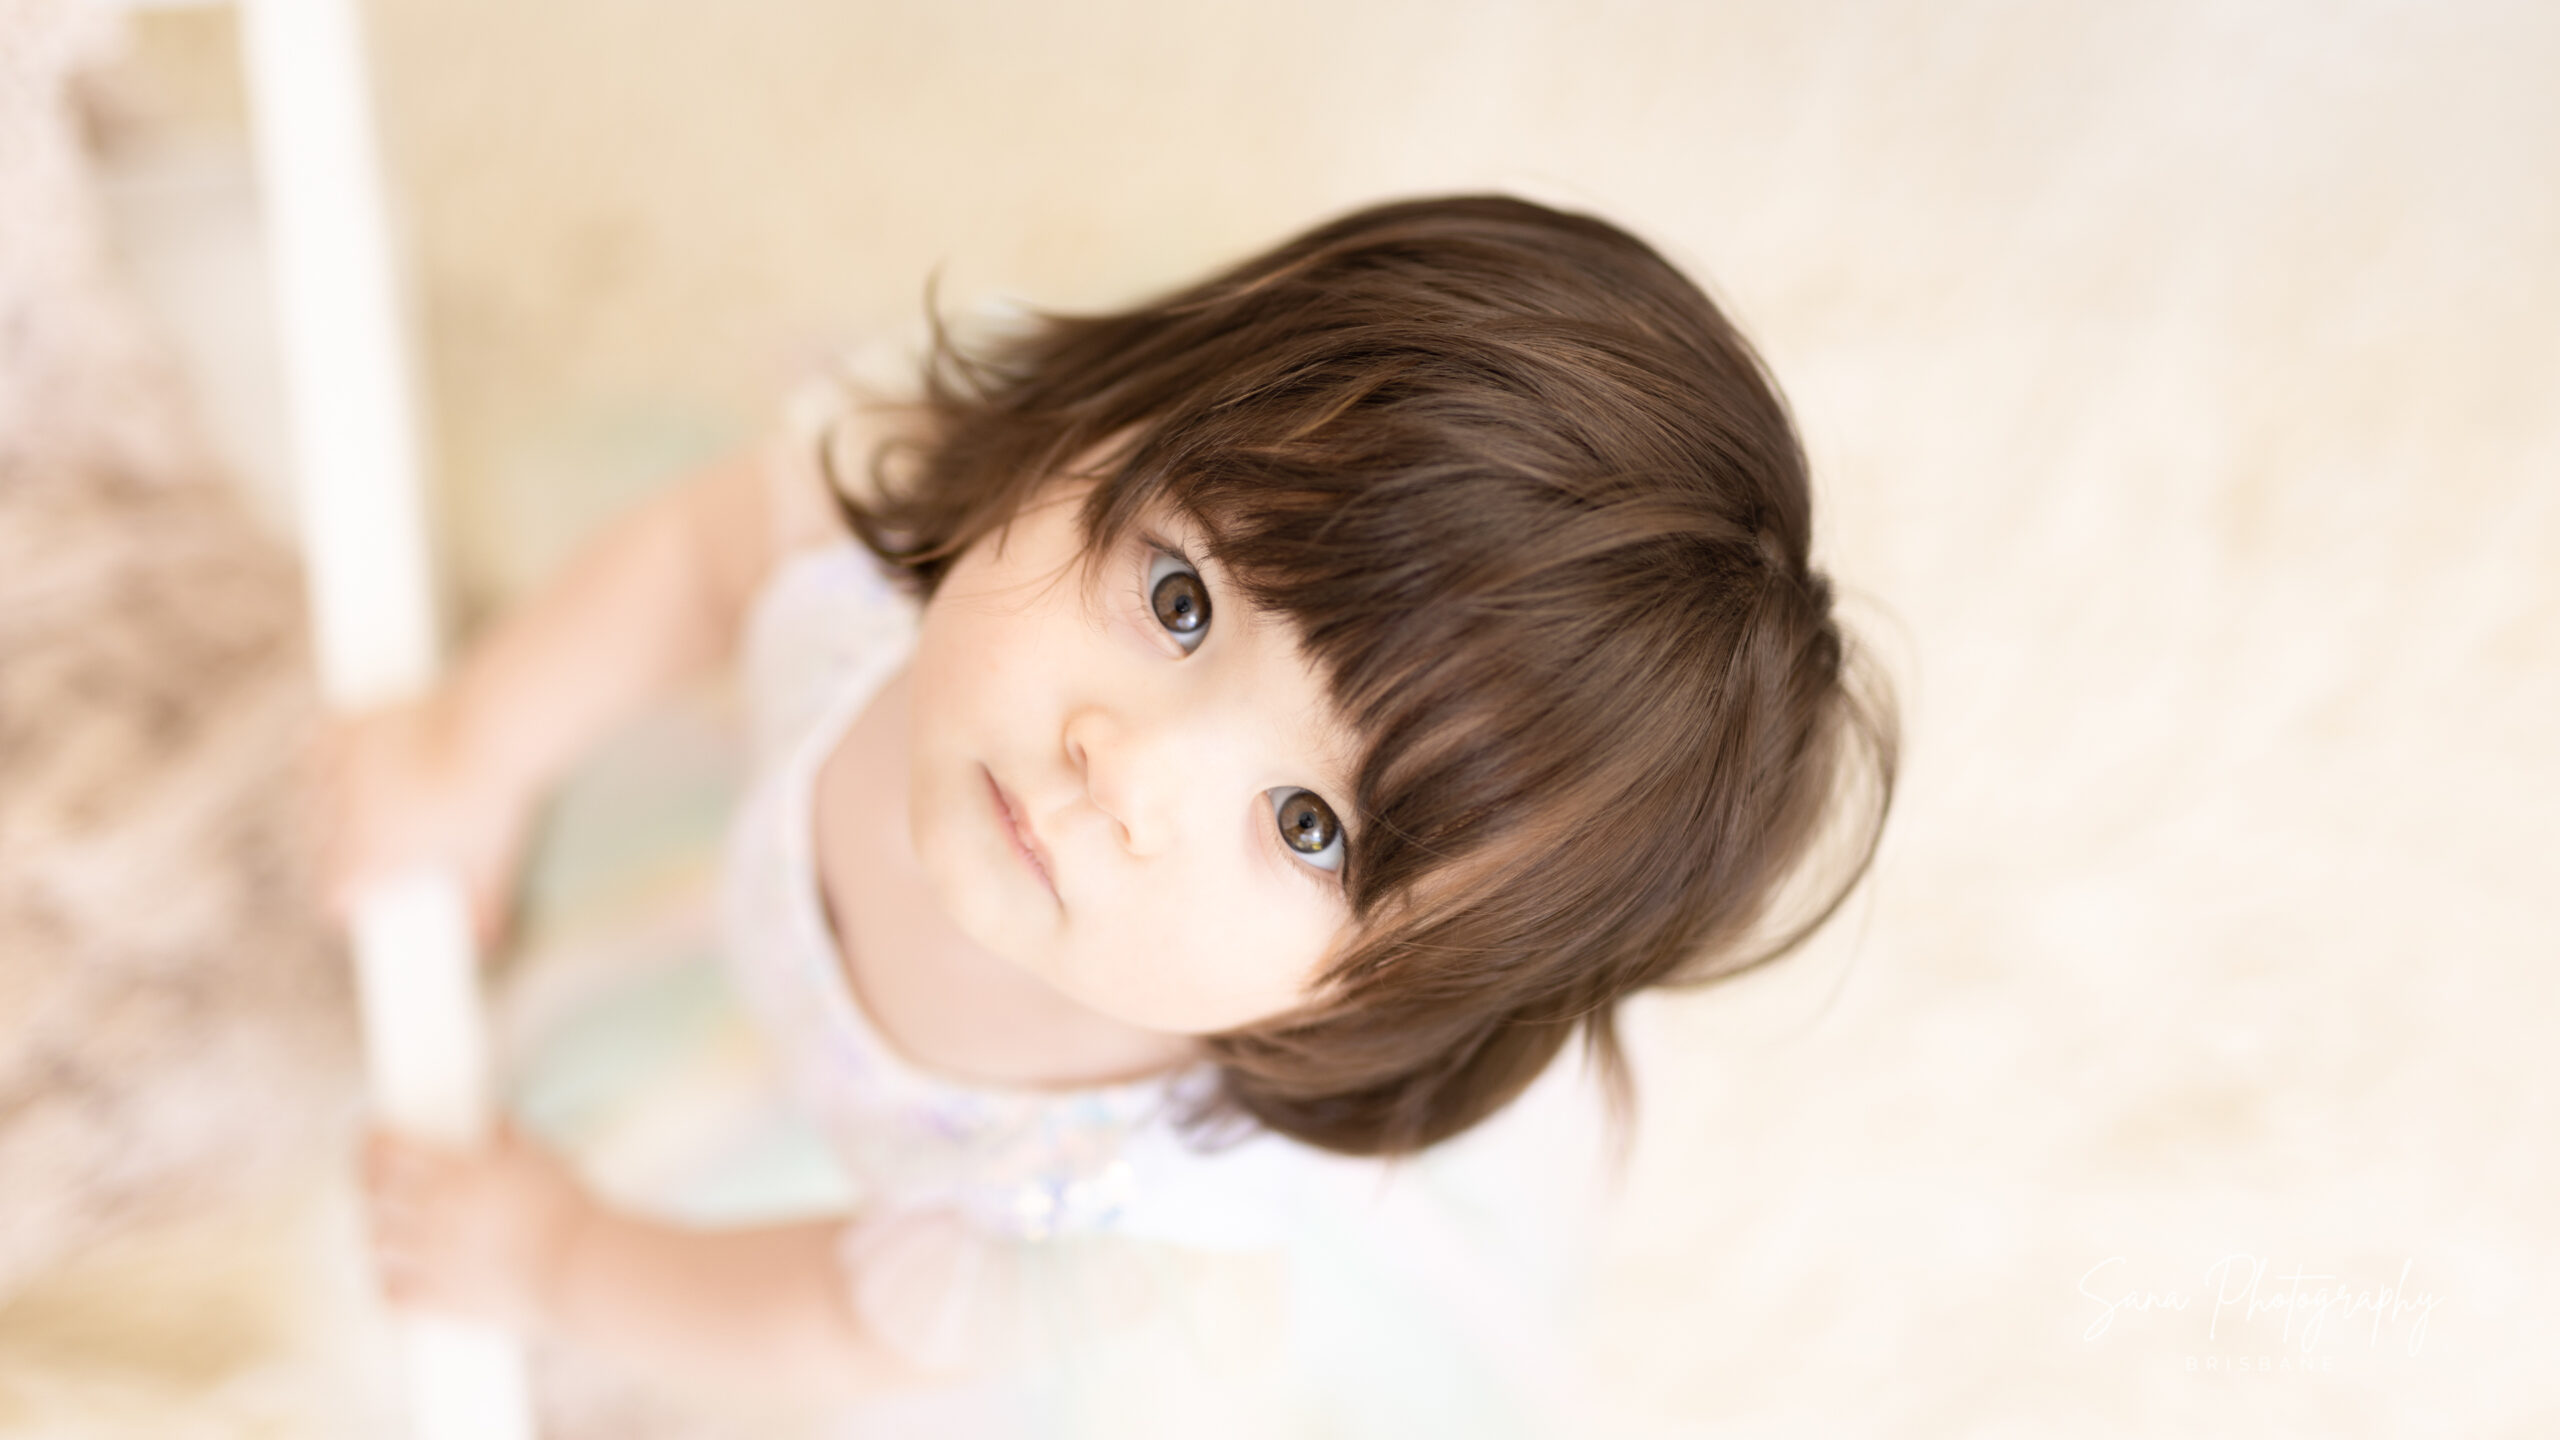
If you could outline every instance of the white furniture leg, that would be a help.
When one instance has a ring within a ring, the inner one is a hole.
[[[354,0],[243,0],[242,37],[275,288],[318,671],[325,694],[341,708],[378,704],[420,692],[435,675],[437,640],[417,427]],[[414,875],[380,886],[357,902],[353,939],[375,1112],[387,1126],[429,1140],[467,1144],[486,1133],[490,1110],[485,1027],[465,903],[452,876]],[[505,1333],[478,1324],[416,1314],[400,1317],[415,1440],[530,1440],[531,1410],[521,1350]]]

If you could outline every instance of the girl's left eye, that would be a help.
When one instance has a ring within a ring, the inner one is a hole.
[[[1206,637],[1212,610],[1206,585],[1189,563],[1178,556],[1159,550],[1150,564],[1147,585],[1150,607],[1157,622],[1186,654],[1196,650]]]
[[[1275,819],[1284,842],[1298,859],[1319,870],[1339,871],[1345,856],[1344,836],[1337,815],[1321,797],[1306,789],[1289,788],[1271,790]]]

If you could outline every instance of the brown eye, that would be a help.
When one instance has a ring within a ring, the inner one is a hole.
[[[1188,653],[1204,639],[1211,613],[1209,595],[1199,575],[1175,556],[1159,554],[1150,569],[1150,604],[1157,621]]]
[[[1321,797],[1305,789],[1274,790],[1275,818],[1283,838],[1293,852],[1315,867],[1333,871],[1341,866],[1343,853],[1341,827],[1337,816]]]

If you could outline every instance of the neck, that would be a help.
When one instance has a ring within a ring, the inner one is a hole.
[[[1137,1078],[1188,1063],[1198,1053],[1192,1039],[1136,1028],[1095,1012],[962,935],[933,900],[910,843],[908,819],[907,676],[903,670],[876,695],[824,763],[816,782],[814,841],[820,885],[843,972],[874,1028],[906,1058],[922,1068],[956,1080],[1010,1086],[1075,1087]]]

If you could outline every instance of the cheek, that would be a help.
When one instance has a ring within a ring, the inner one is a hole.
[[[1055,683],[1063,657],[1090,639],[1090,624],[1072,573],[1074,554],[1025,557],[1022,567],[954,571],[925,608],[917,636],[916,657],[920,680],[929,674],[934,687],[956,702],[984,703],[988,695],[1006,693],[1027,685]]]
[[[1314,895],[1294,896],[1273,877],[1256,877],[1254,884],[1158,884],[1114,907],[1113,924],[1079,937],[1076,965],[1101,992],[1089,1000],[1135,1023],[1171,1033],[1204,1034],[1250,1025],[1294,1008],[1303,1000],[1345,928],[1338,910]]]
[[[990,643],[1002,637],[989,634],[964,604],[937,599],[917,632],[913,663],[918,736],[930,736],[937,728],[925,718],[930,713],[946,714],[964,709],[988,660]]]
[[[1030,641],[1033,627],[1019,622],[993,624],[994,618],[956,607],[939,614],[929,614],[918,635],[912,662],[912,693],[909,735],[912,752],[921,759],[977,751],[996,735],[1016,733],[1027,719],[1026,703],[1049,690],[1039,675],[1040,647]]]

